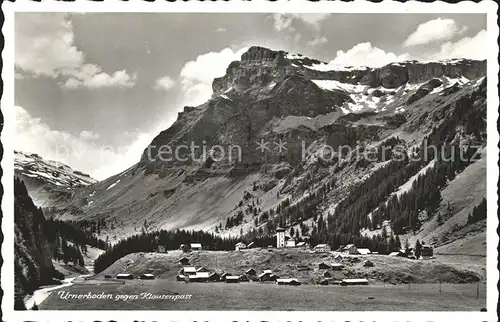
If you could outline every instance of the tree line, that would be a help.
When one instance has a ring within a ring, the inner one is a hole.
[[[484,197],[479,205],[474,207],[472,213],[468,214],[467,224],[472,224],[482,220],[486,219],[487,214],[486,207],[486,200]]]
[[[167,250],[172,250],[179,249],[180,244],[201,243],[204,249],[217,250],[234,250],[235,245],[240,239],[231,237],[223,238],[211,233],[200,231],[195,231],[177,230],[175,231],[162,230],[151,232],[144,232],[121,240],[116,244],[109,248],[94,261],[94,270],[97,274],[102,271],[119,259],[129,254],[139,252],[152,252],[157,250],[160,245]]]

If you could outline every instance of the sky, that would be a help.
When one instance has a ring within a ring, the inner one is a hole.
[[[173,123],[184,106],[201,104],[210,98],[212,78],[223,76],[229,63],[238,59],[249,46],[258,45],[304,55],[334,64],[379,67],[391,62],[411,59],[432,60],[451,58],[486,59],[486,14],[321,14],[149,13],[17,13],[15,17],[15,81],[16,149],[39,154],[46,159],[57,160],[101,180],[118,173],[138,162],[143,151],[155,136]]]

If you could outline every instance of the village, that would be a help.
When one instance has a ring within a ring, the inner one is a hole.
[[[311,248],[309,241],[301,241],[296,243],[295,239],[286,233],[285,229],[279,227],[276,231],[276,244],[267,246],[267,251],[278,250],[307,252],[322,260],[314,268],[305,263],[295,265],[296,272],[311,271],[317,271],[320,277],[312,283],[322,285],[368,285],[370,281],[366,278],[347,278],[335,279],[333,273],[342,271],[345,267],[344,262],[353,263],[361,263],[364,268],[373,267],[374,263],[368,257],[375,255],[381,256],[400,257],[417,260],[433,259],[433,248],[423,244],[417,259],[412,249],[404,249],[385,255],[381,255],[366,248],[362,248],[352,244],[345,245],[336,250],[332,250],[328,244],[318,244]],[[249,263],[248,267],[239,271],[223,271],[215,267],[197,266],[191,263],[187,255],[195,253],[207,251],[202,243],[194,242],[189,244],[180,244],[179,249],[183,255],[178,259],[178,263],[181,267],[176,276],[176,281],[187,283],[215,282],[232,283],[252,282],[265,283],[274,283],[278,285],[290,285],[297,286],[305,282],[293,275],[281,276],[270,268],[256,269]],[[151,273],[143,273],[135,276],[129,272],[120,272],[114,278],[119,279],[133,279],[148,280],[160,278]],[[235,245],[234,252],[247,252],[253,249],[264,249],[256,246],[254,242],[247,244],[241,241]],[[161,244],[155,252],[161,254],[169,253]],[[113,275],[105,274],[105,279],[112,279]]]

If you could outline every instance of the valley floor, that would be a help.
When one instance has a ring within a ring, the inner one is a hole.
[[[321,277],[325,270],[317,269],[320,262],[332,262],[333,254],[316,254],[310,251],[294,249],[252,249],[244,251],[203,251],[184,254],[179,251],[170,251],[166,254],[160,253],[139,253],[129,254],[92,278],[76,280],[69,286],[51,293],[38,308],[48,310],[289,310],[360,311],[380,310],[389,311],[478,311],[486,306],[485,257],[477,256],[439,256],[432,260],[413,260],[382,255],[360,256],[344,256],[343,263],[346,267],[341,271],[330,271],[335,279],[350,278],[367,278],[371,283],[366,286],[313,285]],[[284,286],[271,283],[247,282],[228,284],[222,282],[192,283],[179,282],[174,279],[182,266],[176,261],[183,256],[187,256],[193,266],[240,274],[251,266],[258,272],[269,267],[280,276],[298,278],[303,284],[299,286]],[[136,276],[149,272],[155,276],[156,280],[117,280],[104,278],[105,274],[114,275],[126,272]],[[156,296],[161,295],[180,296],[176,301],[171,298],[155,299],[141,298],[143,293],[150,293]],[[297,271],[296,266],[300,263],[311,267],[309,271]],[[363,262],[369,258],[375,267],[364,267]],[[83,298],[63,298],[69,294],[83,296]],[[84,298],[89,295],[101,295],[101,298]],[[351,262],[353,257],[358,257],[360,262]],[[190,299],[181,297],[190,294]]]
[[[333,285],[323,286],[315,285],[283,286],[274,284],[248,283],[231,284],[219,283],[186,283],[167,280],[152,280],[148,281],[132,280],[120,284],[103,281],[92,280],[87,283],[76,284],[62,290],[53,292],[38,308],[42,310],[273,310],[284,311],[288,310],[307,311],[317,310],[330,311],[457,311],[478,311],[486,306],[486,284],[482,282],[469,284],[442,284],[440,293],[438,284],[411,284],[409,289],[408,285],[384,285],[379,284],[364,286],[337,286]],[[64,299],[62,292],[68,292],[74,295],[96,294],[109,295],[108,299]],[[180,299],[141,299],[141,293],[150,293],[154,295],[179,295]],[[185,295],[191,295],[189,299]]]

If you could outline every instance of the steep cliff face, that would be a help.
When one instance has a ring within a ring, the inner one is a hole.
[[[46,232],[45,219],[41,210],[35,206],[28,194],[26,187],[22,181],[15,179],[14,196],[15,236],[14,260],[15,270],[15,290],[17,295],[23,295],[32,292],[41,285],[51,283],[54,278],[62,278],[63,276],[54,269],[52,262],[52,256],[50,244],[46,236]]]
[[[250,164],[273,162],[283,157],[268,152],[263,156],[250,147],[258,140],[280,139],[281,134],[292,140],[294,135],[283,133],[275,133],[269,124],[291,117],[317,118],[329,114],[328,122],[322,125],[338,124],[336,133],[348,132],[353,123],[346,119],[337,121],[341,115],[377,112],[380,116],[402,112],[409,106],[428,95],[451,87],[485,75],[486,65],[484,61],[474,61],[462,59],[423,63],[416,61],[389,64],[380,68],[360,68],[331,66],[320,61],[282,51],[275,51],[261,47],[252,47],[237,60],[228,66],[225,76],[213,80],[213,97],[207,103],[197,107],[186,107],[172,127],[158,135],[144,152],[139,167],[149,166],[150,172],[156,172],[176,162],[158,162],[158,147],[166,146],[173,151],[179,145],[193,142],[198,145],[204,142],[209,146],[218,145],[227,146],[236,145],[243,148],[243,163]],[[391,126],[385,117],[371,123],[369,127],[372,139],[377,139],[377,127]],[[313,137],[318,129],[314,129],[309,136]],[[181,158],[190,157],[186,151]],[[231,161],[218,164],[231,165]],[[288,142],[292,147],[297,142]],[[200,150],[195,156],[202,155]]]
[[[417,84],[436,78],[442,77],[474,79],[486,75],[486,61],[479,61],[464,59],[454,59],[431,62],[409,61],[394,63],[378,68],[343,66],[333,66],[323,62],[300,55],[292,54],[282,51],[275,51],[260,47],[252,47],[242,55],[241,60],[230,63],[225,76],[215,79],[213,83],[213,90],[215,95],[222,93],[234,84],[239,84],[241,79],[245,89],[253,85],[260,86],[271,83],[272,79],[279,80],[288,75],[297,73],[311,79],[333,80],[348,84],[360,84],[375,88],[380,86],[390,89],[396,88],[406,83]]]

